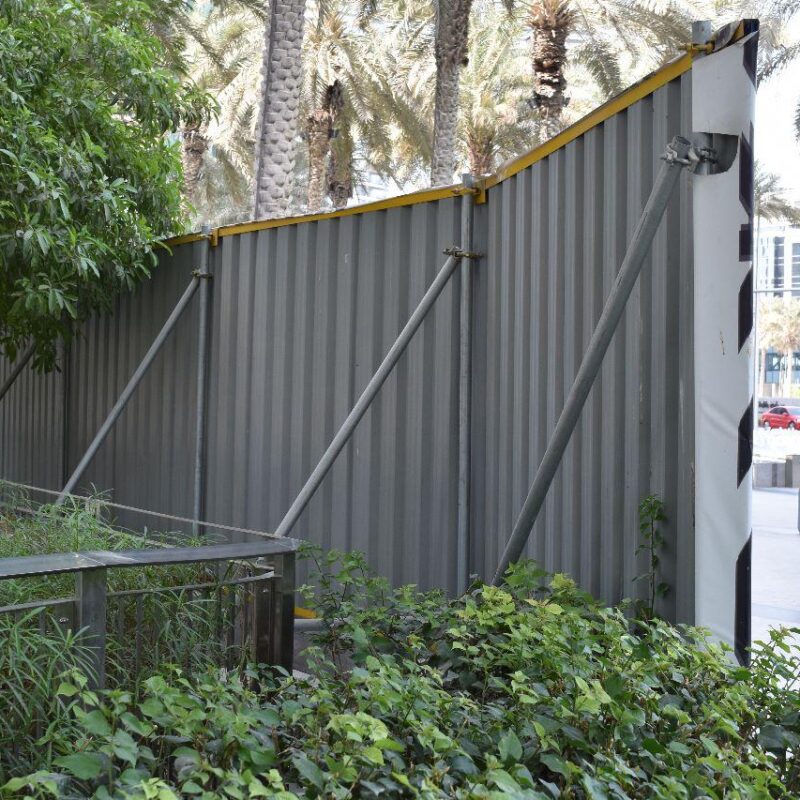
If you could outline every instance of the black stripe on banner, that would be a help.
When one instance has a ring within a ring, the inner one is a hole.
[[[752,330],[753,324],[753,272],[751,268],[748,272],[740,287],[738,299],[738,322],[739,352],[747,340]]]
[[[754,86],[756,85],[756,76],[757,58],[759,21],[756,19],[743,19],[745,36],[755,32],[757,34],[746,41],[744,45],[743,61],[743,65]]]
[[[750,402],[740,421],[738,428],[738,446],[737,469],[737,486],[739,486],[744,478],[750,470],[752,463],[753,439],[753,398]]]
[[[737,558],[735,572],[735,608],[734,631],[734,652],[739,663],[745,666],[749,666],[750,660],[750,654],[748,650],[751,644],[751,571],[752,549],[752,532]]]
[[[745,137],[743,132],[740,137],[740,167],[739,182],[740,200],[742,205],[750,218],[753,216],[753,156],[751,143]]]
[[[739,262],[752,261],[752,246],[753,242],[752,231],[752,223],[751,221],[740,226],[739,239]]]

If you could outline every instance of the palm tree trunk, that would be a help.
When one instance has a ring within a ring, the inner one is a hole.
[[[785,397],[790,398],[792,389],[793,363],[793,351],[790,347],[786,354],[786,370],[785,374],[786,382],[786,386],[784,394]]]
[[[196,202],[197,193],[203,169],[204,156],[208,148],[208,141],[200,124],[186,125],[182,130],[182,159],[184,182],[184,192],[187,199],[191,202]]]
[[[353,194],[352,163],[352,155],[348,149],[333,147],[330,155],[328,175],[328,194],[335,208],[344,208]]]
[[[566,42],[574,20],[574,13],[569,6],[569,0],[538,0],[531,11],[530,24],[533,32],[532,47],[533,77],[533,105],[539,110],[542,138],[553,138],[563,127],[562,112],[568,101],[565,95],[566,83],[564,72],[567,57]]]
[[[483,175],[489,174],[492,170],[494,158],[494,148],[492,138],[488,137],[468,137],[467,146],[467,154],[470,174],[475,177],[479,177]]]
[[[310,211],[322,208],[324,201],[326,185],[326,162],[330,148],[330,116],[328,112],[323,110],[317,110],[307,118],[307,126],[308,158],[309,172],[307,201]]]
[[[332,147],[331,141],[339,135],[342,115],[345,105],[345,97],[341,82],[337,79],[326,87],[320,107],[308,117],[308,139],[309,171],[308,204],[311,210],[322,208],[326,189],[326,180],[328,194],[333,198],[330,191],[330,176],[337,149],[341,150],[341,144]],[[353,194],[350,188],[347,197],[348,199]],[[330,153],[330,163],[325,167]],[[348,188],[352,185],[349,181]],[[346,199],[342,205],[346,205]]]
[[[295,145],[302,73],[302,47],[305,0],[270,0],[269,19],[266,25],[262,64],[262,82],[258,128],[257,132],[254,185],[254,219],[286,213],[291,204],[295,158]]]
[[[431,185],[446,185],[452,182],[455,165],[459,97],[460,69],[466,63],[470,12],[472,0],[437,0],[435,47],[436,77],[434,117],[434,132],[431,171]]]

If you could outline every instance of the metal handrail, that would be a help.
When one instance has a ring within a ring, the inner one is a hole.
[[[299,544],[295,539],[266,538],[249,542],[183,547],[117,551],[91,551],[25,556],[0,559],[0,580],[70,573],[75,573],[75,596],[60,601],[44,600],[32,606],[43,608],[71,604],[76,612],[76,629],[81,631],[89,643],[90,661],[90,686],[101,689],[105,683],[105,663],[107,628],[107,600],[115,594],[107,592],[106,577],[107,569],[245,560],[273,556],[280,566],[269,574],[271,587],[259,586],[257,578],[246,581],[254,585],[252,655],[256,663],[266,663],[273,652],[272,662],[291,672],[293,659],[294,631],[295,554]],[[26,609],[21,606],[0,608],[5,613]],[[275,602],[270,602],[267,592],[275,592]],[[209,588],[218,588],[219,584],[208,584]]]
[[[167,547],[156,549],[113,551],[89,551],[16,557],[0,559],[0,579],[5,579],[85,571],[100,568],[109,568],[196,563],[251,558],[297,552],[298,540],[285,538],[281,539],[266,539],[255,542],[209,545],[194,547]]]

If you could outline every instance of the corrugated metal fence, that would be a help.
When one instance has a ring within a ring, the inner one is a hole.
[[[206,518],[219,523],[273,530],[442,263],[444,247],[458,245],[463,195],[225,235],[211,251],[212,294]],[[563,146],[488,189],[485,203],[474,206],[474,249],[485,254],[475,269],[470,570],[491,577],[650,189],[663,147],[673,135],[690,131],[691,73],[684,71]],[[635,592],[638,500],[652,491],[664,497],[669,518],[664,578],[675,587],[663,610],[669,617],[692,619],[693,554],[692,245],[690,190],[684,177],[608,356],[528,549],[546,568],[571,572],[588,589],[610,601]],[[393,581],[457,589],[455,550],[458,449],[459,274],[455,274],[292,534],[329,547],[364,550],[375,568]],[[92,320],[70,348],[64,371],[44,377],[26,371],[0,406],[2,477],[59,490],[187,283],[203,242],[176,245],[147,284],[117,302],[114,316]],[[197,311],[195,299],[81,482],[112,491],[115,501],[173,514],[191,514]]]

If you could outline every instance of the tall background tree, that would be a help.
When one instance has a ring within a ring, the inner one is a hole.
[[[390,127],[396,116],[395,95],[390,85],[383,50],[373,47],[380,34],[374,27],[374,11],[357,24],[353,22],[354,6],[346,0],[315,0],[316,22],[308,28],[304,48],[304,74],[302,104],[304,110],[308,165],[308,187],[307,202],[309,210],[317,210],[329,203],[336,208],[344,207],[352,196],[364,166],[384,176],[390,173],[391,150]]]
[[[466,66],[470,15],[472,0],[435,0],[435,35],[434,52],[436,68],[436,80],[433,127],[433,146],[430,178],[432,186],[452,183],[455,166],[456,136],[458,121],[460,78],[461,69]]]
[[[760,162],[756,161],[754,179],[754,199],[755,211],[759,224],[762,220],[768,222],[786,222],[792,225],[800,225],[800,208],[788,198],[779,176],[764,169]]]
[[[542,139],[556,135],[563,126],[563,109],[567,103],[565,69],[567,58],[567,38],[571,31],[577,15],[569,0],[540,0],[531,5],[529,23],[532,33],[533,92],[532,101],[540,116]]]
[[[180,188],[181,161],[176,135],[182,125],[202,122],[207,116],[208,100],[190,84],[181,85],[151,29],[154,20],[149,7],[139,2],[87,4],[81,0],[5,0],[0,6],[0,350],[11,359],[24,343],[34,341],[38,366],[53,366],[56,339],[70,335],[76,321],[111,304],[115,293],[130,288],[149,274],[159,240],[182,230],[185,217]]]
[[[219,98],[219,117],[203,129],[185,131],[186,172],[195,207],[207,210],[203,218],[226,222],[253,216],[242,197],[244,185],[271,186],[282,197],[269,213],[260,208],[258,215],[343,206],[366,186],[383,184],[385,193],[404,191],[429,183],[448,184],[463,170],[481,171],[538,144],[678,53],[687,42],[692,19],[710,18],[715,25],[743,15],[761,15],[762,29],[759,68],[762,81],[777,74],[797,53],[787,24],[796,12],[794,0],[760,2],[689,0],[677,5],[635,0],[463,0],[383,0],[380,4],[358,0],[308,0],[306,31],[302,47],[299,104],[286,86],[279,93],[272,124],[264,126],[262,90],[270,80],[258,81],[258,64],[268,57],[256,40],[267,16],[262,0],[219,0],[211,6],[198,5],[190,24],[180,28],[193,50],[192,75]],[[297,50],[283,58],[281,80],[288,80]],[[265,157],[264,141],[275,146],[273,154]],[[259,163],[260,178],[253,174],[253,163]]]
[[[270,0],[262,53],[262,78],[260,102],[256,132],[253,215],[255,219],[288,213],[292,201],[302,74],[302,49],[306,0]]]
[[[190,170],[184,157],[185,184],[196,228],[204,221],[223,224],[249,219],[252,214],[254,154],[259,102],[261,54],[265,16],[261,0],[228,0],[210,9],[200,8],[192,10],[193,28],[203,30],[203,39],[189,38],[186,55],[187,69],[196,83],[213,94],[217,102],[217,113],[200,128],[203,143],[192,151],[194,166]],[[187,149],[187,141],[184,136],[184,154]]]

